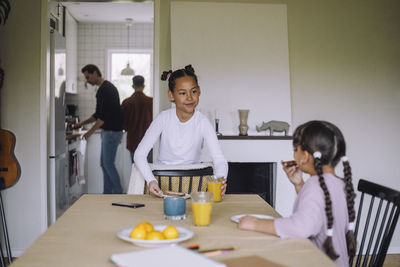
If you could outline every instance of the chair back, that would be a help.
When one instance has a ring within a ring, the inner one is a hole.
[[[207,185],[207,180],[208,176],[213,175],[213,168],[210,166],[205,168],[197,169],[193,169],[159,170],[152,170],[153,174],[157,180],[160,188],[162,191],[166,191],[181,192],[189,194],[193,191],[206,191]],[[146,184],[145,193],[150,193]]]
[[[362,192],[358,211],[355,231],[356,239],[358,236],[359,246],[358,252],[355,258],[350,259],[350,266],[383,266],[384,261],[400,214],[400,192],[390,188],[361,179],[359,180],[358,187],[358,191]],[[368,209],[364,214],[362,212],[364,201],[365,199]],[[356,260],[354,265],[353,264],[353,260]]]

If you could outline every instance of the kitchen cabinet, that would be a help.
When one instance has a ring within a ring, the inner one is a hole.
[[[87,160],[86,160],[88,183],[88,193],[103,193],[103,176],[102,171],[100,165],[101,143],[101,138],[100,133],[101,132],[97,131],[88,138],[87,143]]]
[[[65,8],[61,3],[53,1],[49,1],[48,6],[49,17],[52,22],[51,23],[52,28],[54,29],[62,35],[64,36],[64,14]]]
[[[67,9],[65,15],[65,24],[66,33],[65,31],[66,43],[66,86],[65,91],[68,93],[77,94],[77,79],[78,75],[77,64],[77,23],[75,19],[71,16]]]
[[[87,142],[86,164],[87,174],[88,189],[88,193],[103,194],[103,173],[100,165],[101,145],[101,132],[102,131],[98,130],[90,136]],[[124,133],[120,144],[117,151],[115,162],[116,167],[120,177],[121,183],[122,188],[124,193],[126,193],[129,183],[132,165],[130,156],[130,152],[126,148],[126,133]]]

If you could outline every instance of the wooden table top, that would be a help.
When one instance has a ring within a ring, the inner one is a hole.
[[[277,237],[260,233],[239,230],[236,224],[229,219],[234,215],[243,214],[264,214],[276,217],[280,216],[272,207],[257,195],[226,195],[222,202],[213,204],[211,224],[205,227],[197,227],[193,225],[191,201],[187,200],[186,214],[187,218],[181,221],[171,221],[163,219],[163,200],[147,195],[107,195],[87,194],[82,197],[69,209],[42,235],[28,248],[22,256],[14,261],[12,266],[104,266],[108,267],[115,266],[109,260],[112,254],[136,251],[148,248],[142,248],[117,238],[117,232],[122,229],[134,226],[142,221],[148,221],[155,225],[164,225],[169,224],[185,227],[194,231],[194,236],[190,239],[179,244],[185,247],[192,244],[199,244],[202,249],[213,247],[238,246],[236,250],[213,258],[217,260],[221,260],[245,256],[256,255],[285,266],[336,266],[333,262],[307,239],[281,239]],[[144,203],[145,207],[136,209],[114,206],[110,204],[121,201]]]

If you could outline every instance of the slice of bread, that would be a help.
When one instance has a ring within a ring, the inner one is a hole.
[[[183,197],[187,194],[180,192],[174,192],[170,191],[166,191],[162,193],[167,196],[174,196]]]
[[[297,165],[296,161],[292,160],[293,161],[283,161],[282,164],[286,167],[288,167],[297,166]]]

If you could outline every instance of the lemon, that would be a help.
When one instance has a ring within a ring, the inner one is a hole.
[[[153,229],[154,229],[152,224],[146,221],[142,221],[144,222],[140,222],[136,227],[143,228],[147,233],[153,231]]]
[[[130,238],[137,239],[146,239],[147,234],[146,230],[142,227],[135,227],[135,229],[134,227],[130,233]]]
[[[179,234],[177,229],[175,229],[177,228],[171,225],[167,226],[163,231],[163,235],[164,235],[166,239],[174,239],[178,238]]]
[[[159,231],[152,231],[148,233],[147,234],[146,239],[149,240],[161,240],[165,239],[164,235]]]

